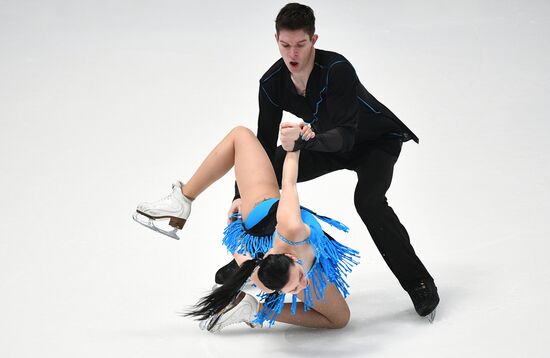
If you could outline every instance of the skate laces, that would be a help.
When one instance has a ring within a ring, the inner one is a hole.
[[[161,201],[167,201],[171,200],[171,199],[173,196],[173,192],[169,194],[162,198],[161,197]]]
[[[249,303],[246,299],[246,293],[242,291],[233,300],[230,304],[219,313],[212,316],[208,319],[208,323],[205,324],[207,330],[213,333],[218,332],[227,327],[232,325],[241,323],[245,323],[253,327],[247,318],[243,313],[245,313],[248,305],[249,307]]]
[[[420,298],[427,298],[432,296],[434,292],[431,287],[424,282],[422,281],[418,286],[413,288],[411,292],[412,293],[417,297]]]
[[[172,198],[174,193],[174,189],[177,187],[176,184],[172,184],[172,192],[171,192],[164,197],[161,198],[160,201],[170,201]]]

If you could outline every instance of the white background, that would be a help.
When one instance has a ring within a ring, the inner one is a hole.
[[[316,211],[340,219],[351,227],[351,233],[339,239],[362,252],[362,262],[352,275],[351,322],[344,330],[329,331],[305,329],[279,324],[271,330],[234,326],[215,336],[199,330],[196,322],[173,313],[192,304],[211,287],[215,270],[230,258],[219,243],[232,193],[233,175],[226,176],[194,203],[193,212],[179,242],[151,232],[130,220],[137,202],[157,199],[169,192],[173,180],[186,180],[217,141],[236,124],[256,128],[258,79],[279,57],[273,35],[275,16],[285,1],[12,1],[0,0],[0,357],[224,357],[243,356],[390,357],[399,356],[448,357],[546,357],[550,348],[545,332],[550,313],[549,227],[549,137],[550,49],[550,5],[544,1],[437,1],[310,1],[317,15],[318,48],[341,52],[352,62],[365,86],[394,112],[420,137],[421,144],[405,143],[388,200],[408,230],[416,250],[436,280],[442,299],[434,325],[416,316],[409,299],[383,261],[353,207],[354,172],[337,172],[300,186],[302,203]]]

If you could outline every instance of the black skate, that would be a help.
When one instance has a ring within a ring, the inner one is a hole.
[[[218,270],[215,275],[215,280],[216,284],[223,284],[227,281],[226,280],[233,276],[239,269],[237,262],[233,259],[233,260]]]
[[[431,324],[435,318],[436,312],[436,308],[440,301],[439,296],[437,292],[437,288],[432,280],[422,280],[415,286],[407,291],[410,296],[415,308],[416,312],[422,317],[428,317],[428,320]]]

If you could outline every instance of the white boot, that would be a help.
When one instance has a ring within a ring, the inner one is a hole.
[[[164,198],[154,202],[145,202],[138,205],[133,217],[135,221],[153,230],[178,240],[177,231],[182,229],[190,214],[192,201],[183,195],[181,189],[183,184],[178,181],[172,185],[172,192]],[[169,225],[175,228],[171,231],[166,231],[159,228],[154,225],[154,220],[169,219]]]
[[[254,328],[259,326],[251,323],[254,319],[259,310],[259,302],[252,296],[243,292],[240,293],[245,295],[238,303],[227,307],[223,312],[208,319],[208,320],[202,329],[206,328],[209,332],[214,333],[221,331],[224,328],[230,325],[240,323],[245,323]]]

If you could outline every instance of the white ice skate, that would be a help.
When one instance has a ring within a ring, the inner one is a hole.
[[[259,310],[259,302],[252,296],[241,291],[241,295],[244,295],[240,301],[236,300],[238,303],[233,303],[220,313],[213,316],[206,320],[201,321],[199,325],[201,329],[205,329],[212,333],[215,333],[220,331],[227,326],[239,323],[244,323],[254,328],[260,326],[252,323],[252,322]]]
[[[136,211],[133,215],[134,220],[152,230],[168,236],[179,241],[177,231],[182,229],[186,221],[190,214],[192,201],[185,197],[182,193],[181,189],[183,184],[178,181],[172,185],[172,192],[165,197],[157,201],[140,203],[137,207]],[[162,220],[168,218],[170,226],[174,229],[170,231],[161,229],[153,224],[157,220]]]

